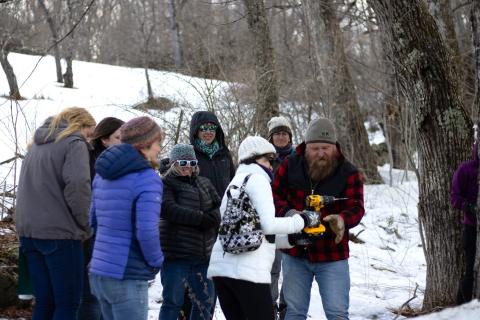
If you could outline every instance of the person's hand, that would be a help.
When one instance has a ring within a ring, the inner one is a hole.
[[[306,245],[311,244],[311,241],[309,239],[308,234],[307,236],[304,232],[300,233],[288,234],[288,242],[289,242],[291,246],[302,245]]]
[[[477,206],[473,203],[469,202],[465,202],[464,207],[464,211],[467,213],[474,215],[476,215],[476,214],[478,210]]]
[[[219,221],[214,211],[208,211],[203,213],[202,218],[200,225],[200,229],[205,230],[216,227],[218,227]]]
[[[305,225],[303,226],[308,227],[315,227],[319,225],[320,223],[320,215],[316,212],[308,210],[304,210],[304,211],[300,213],[300,216],[304,219]]]
[[[328,222],[331,229],[335,234],[336,235],[335,242],[337,244],[341,242],[343,238],[345,230],[345,224],[343,219],[340,215],[336,214],[331,214],[333,215],[329,215],[324,218],[323,219],[324,222]]]

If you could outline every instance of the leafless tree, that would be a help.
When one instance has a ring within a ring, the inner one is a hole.
[[[55,19],[55,16],[59,16],[51,12],[47,7],[45,0],[38,0],[38,3],[44,14],[48,24],[51,33],[53,45],[54,56],[55,60],[56,72],[57,82],[63,83],[60,49],[58,44],[59,36],[59,32],[58,25]],[[53,1],[52,4],[56,4]]]
[[[278,87],[277,72],[275,68],[275,59],[270,34],[269,24],[267,19],[263,0],[258,1],[254,0],[243,0],[246,10],[246,14],[249,28],[254,38],[255,65],[256,81],[256,89],[257,87],[256,97],[255,132],[265,137],[268,133],[267,123],[270,118],[279,114],[278,95]]]
[[[476,71],[475,74],[475,96],[472,108],[472,114],[478,130],[478,125],[480,125],[480,5],[479,1],[473,0],[471,2],[471,16],[470,16],[472,28],[472,35],[474,48],[475,66]],[[477,236],[475,261],[474,274],[474,285],[473,298],[480,299],[480,238],[478,234],[480,234],[480,211],[477,209]],[[480,189],[477,198],[477,208],[480,208]],[[480,184],[480,173],[477,179],[479,186]],[[477,130],[477,141],[480,141]]]
[[[177,19],[177,8],[174,0],[168,0],[168,9],[170,17],[170,29],[172,49],[174,58],[175,66],[176,70],[182,70],[184,67],[184,63],[183,50],[180,32],[180,28]]]
[[[472,138],[471,123],[463,107],[458,91],[458,80],[446,47],[433,18],[429,13],[426,4],[421,0],[399,0],[395,1],[367,0],[375,12],[381,29],[385,36],[384,47],[398,77],[401,89],[407,99],[407,104],[415,116],[415,129],[417,133],[420,179],[419,184],[419,215],[425,229],[426,242],[427,280],[423,308],[428,311],[436,307],[447,306],[455,303],[456,295],[462,272],[462,256],[456,253],[461,252],[461,229],[453,226],[459,225],[460,213],[452,209],[449,202],[450,186],[452,175],[459,163],[467,157]]]
[[[347,156],[363,171],[365,179],[368,183],[381,183],[382,179],[378,173],[376,157],[369,144],[368,137],[364,124],[364,118],[360,111],[353,82],[345,53],[343,36],[337,16],[337,9],[335,3],[331,0],[304,0],[302,3],[317,54],[317,58],[322,66],[324,77],[324,86],[330,88],[326,100],[331,116],[335,121],[340,141]]]

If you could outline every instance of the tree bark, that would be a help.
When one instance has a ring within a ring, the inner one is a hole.
[[[376,156],[368,141],[368,136],[364,124],[364,118],[361,114],[352,77],[348,68],[348,63],[345,53],[343,37],[335,10],[335,6],[332,0],[303,0],[304,11],[317,55],[318,63],[322,62],[325,84],[329,86],[330,94],[329,103],[337,130],[339,140],[347,157],[363,172],[365,181],[369,183],[381,183],[382,179],[378,173]]]
[[[439,29],[439,31],[450,50],[450,54],[452,55],[452,61],[454,64],[454,69],[458,76],[459,82],[463,84],[464,76],[464,65],[462,56],[459,47],[455,30],[454,19],[453,21],[451,2],[450,0],[428,0],[429,7],[429,11],[435,20]],[[463,99],[463,85],[459,85],[459,93]]]
[[[477,125],[476,128],[476,135],[477,143],[480,143],[479,129],[480,121],[480,3],[476,0],[471,0],[471,16],[472,34],[474,50],[475,66],[475,92],[474,101],[472,107],[472,116]],[[480,299],[480,236],[478,236],[480,233],[480,210],[477,210],[477,232],[476,251],[474,269],[474,275],[473,298]],[[480,188],[477,197],[477,208],[480,208]],[[477,184],[480,186],[480,173],[477,178]]]
[[[180,70],[184,68],[184,60],[182,44],[179,26],[177,20],[177,10],[175,4],[175,0],[168,0],[168,8],[170,19],[170,29],[171,43],[174,57],[175,69]]]
[[[8,51],[3,49],[4,48],[0,48],[0,63],[6,75],[10,90],[9,95],[11,99],[18,100],[22,99],[19,89],[17,81],[16,76],[13,69],[8,60]]]
[[[65,88],[74,88],[73,71],[73,56],[74,58],[75,33],[73,30],[75,22],[74,18],[76,15],[76,9],[77,9],[74,5],[73,0],[67,0],[67,24],[71,30],[70,34],[65,40],[65,51],[66,71],[63,75],[64,85]]]
[[[267,137],[268,133],[267,123],[271,117],[279,115],[279,109],[278,100],[279,102],[277,72],[275,68],[275,61],[271,38],[263,0],[243,0],[245,5],[248,25],[249,29],[254,37],[254,41],[256,85],[257,90],[256,95],[256,107],[254,131],[262,136]]]
[[[60,52],[58,42],[59,38],[58,37],[58,33],[55,21],[49,11],[45,4],[45,0],[38,0],[39,5],[43,12],[46,18],[51,33],[54,46],[54,56],[55,60],[56,72],[57,82],[63,83],[61,60]]]
[[[452,175],[462,160],[467,159],[471,144],[472,133],[470,129],[472,124],[465,111],[458,93],[458,84],[450,56],[437,27],[423,0],[398,0],[394,1],[374,0],[367,0],[376,13],[378,22],[384,36],[384,47],[398,77],[401,88],[407,100],[407,104],[415,116],[415,127],[417,134],[419,165],[419,202],[418,206],[420,221],[425,229],[427,273],[425,295],[423,305],[424,310],[451,305],[456,302],[456,295],[462,274],[461,213],[450,206],[450,187]]]
[[[472,117],[475,122],[480,122],[480,2],[476,0],[472,0],[471,7],[472,5],[471,14],[472,35],[473,41],[473,52],[475,63],[475,78],[474,76],[475,84],[475,91],[474,100],[472,106]]]

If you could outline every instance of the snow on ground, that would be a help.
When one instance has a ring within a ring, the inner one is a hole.
[[[389,174],[387,165],[379,169],[387,185],[365,186],[365,202],[366,214],[361,224],[350,231],[366,242],[360,245],[350,242],[351,254],[349,261],[351,275],[350,312],[351,320],[376,319],[392,319],[395,315],[389,310],[398,308],[413,295],[416,285],[418,297],[409,303],[413,309],[421,306],[425,285],[426,265],[419,238],[417,218],[418,187],[415,175],[394,169],[392,187],[388,186]],[[9,58],[17,75],[19,84],[23,84],[20,90],[26,100],[20,101],[18,107],[0,96],[0,162],[12,157],[15,151],[14,142],[17,138],[22,154],[34,130],[45,118],[68,106],[79,106],[87,108],[98,121],[107,116],[115,116],[127,120],[142,113],[127,108],[146,99],[144,73],[142,69],[111,66],[84,62],[74,62],[75,89],[66,89],[56,83],[53,57],[48,56],[42,59],[30,78],[24,82],[40,58],[10,53]],[[149,71],[155,95],[181,102],[187,109],[186,120],[193,110],[204,109],[205,93],[213,88],[219,90],[223,84],[219,82],[204,80],[166,72]],[[467,305],[425,317],[424,319],[478,319],[480,305],[477,301]],[[158,275],[149,290],[150,304],[149,319],[157,319],[161,300],[161,285]],[[317,286],[313,284],[310,304],[309,319],[319,320],[325,319]],[[158,121],[164,128],[178,121],[179,108],[166,112]],[[0,177],[7,177],[8,185],[13,182],[14,167],[9,163],[0,167]],[[5,77],[0,72],[0,95],[9,93]],[[224,319],[218,303],[214,319]],[[13,122],[17,122],[15,139]],[[382,138],[375,134],[375,140],[379,142]]]

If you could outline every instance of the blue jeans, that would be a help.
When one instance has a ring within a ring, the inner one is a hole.
[[[348,260],[343,260],[331,262],[310,262],[306,259],[293,257],[287,254],[283,254],[283,292],[287,308],[285,320],[306,320],[309,307],[312,282],[314,278],[317,282],[325,314],[328,320],[348,319],[350,281]]]
[[[108,320],[146,320],[148,316],[148,281],[144,280],[119,280],[90,273],[89,276],[91,290],[98,300],[102,314],[103,319]]]
[[[213,282],[206,277],[208,263],[199,263],[194,261],[180,260],[174,260],[172,261],[164,261],[160,272],[163,289],[163,302],[160,311],[159,320],[176,320],[184,302],[184,294],[187,287],[191,298],[192,306],[190,316],[190,320],[195,320],[200,319],[211,320],[211,310],[213,303],[214,291]]]
[[[83,283],[83,254],[80,240],[46,240],[23,237],[20,237],[20,241],[21,249],[27,258],[29,272],[33,285],[34,293],[36,301],[32,317],[32,320],[44,320],[77,319],[77,314],[80,303]]]

